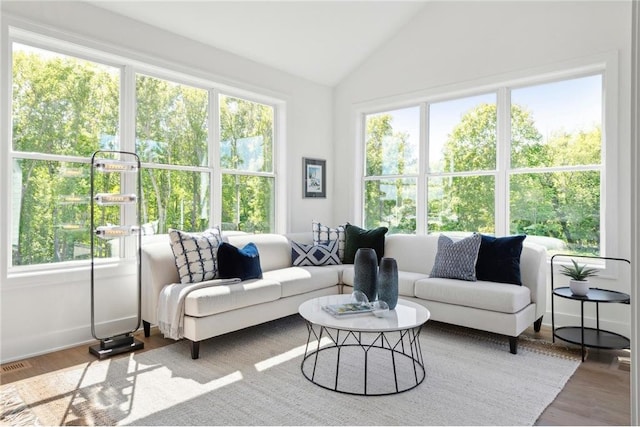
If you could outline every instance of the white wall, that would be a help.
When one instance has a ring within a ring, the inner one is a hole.
[[[435,96],[454,90],[468,90],[481,85],[494,85],[507,80],[527,77],[542,69],[552,69],[563,64],[581,62],[595,56],[617,58],[617,88],[618,96],[614,129],[608,129],[609,134],[618,136],[607,140],[609,152],[616,153],[608,171],[614,173],[609,184],[618,190],[616,205],[608,212],[614,212],[616,218],[607,218],[607,229],[619,237],[607,241],[607,255],[629,258],[631,241],[630,229],[630,115],[631,1],[571,2],[562,1],[540,2],[475,2],[429,2],[413,20],[338,85],[334,91],[334,138],[336,145],[336,165],[335,182],[358,182],[353,166],[357,161],[355,150],[357,110],[363,105],[390,104],[422,96]],[[355,185],[342,187],[334,202],[334,218],[336,222],[355,221],[359,218],[356,201],[359,196]],[[603,326],[630,336],[629,307],[617,305],[601,309]],[[602,278],[603,285],[630,293],[629,269],[624,266],[614,280]],[[564,302],[557,307],[563,321],[575,322],[580,307]],[[594,316],[589,308],[586,316]],[[550,323],[550,314],[544,320]]]
[[[234,55],[120,16],[82,2],[10,2],[2,1],[3,26],[12,18],[25,19],[40,26],[67,34],[70,39],[83,39],[115,49],[116,53],[134,53],[137,59],[150,60],[161,66],[176,65],[178,71],[190,70],[212,81],[284,100],[286,104],[286,148],[283,158],[286,162],[285,175],[287,218],[284,231],[310,231],[312,219],[330,223],[332,218],[331,191],[334,177],[328,174],[328,199],[302,199],[302,157],[329,159],[333,158],[332,133],[332,93],[331,89]],[[1,341],[0,359],[5,362],[74,345],[90,339],[90,323],[89,270],[83,269],[45,276],[2,277],[1,298]],[[132,297],[125,288],[115,286],[113,294],[113,310],[105,314],[105,318],[127,320],[129,325],[136,309],[123,309],[120,301],[126,301]],[[0,237],[3,261],[8,259],[7,226]],[[8,147],[7,132],[3,131],[1,143]],[[2,188],[7,188],[7,174],[2,174]],[[3,71],[7,70],[5,50],[3,50]],[[3,210],[0,220],[5,222],[7,213]],[[330,173],[334,166],[328,161]],[[6,202],[2,201],[0,205],[4,209]]]
[[[631,79],[632,83],[631,100],[631,181],[632,216],[631,225],[632,247],[631,251],[633,266],[631,282],[636,284],[634,295],[632,299],[632,327],[631,350],[632,354],[631,367],[631,396],[632,408],[630,425],[640,425],[640,369],[639,365],[640,341],[640,290],[637,285],[640,281],[640,269],[638,265],[640,261],[640,3],[636,1],[633,5],[631,18],[632,24],[632,56]]]

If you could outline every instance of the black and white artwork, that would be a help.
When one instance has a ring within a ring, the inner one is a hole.
[[[303,158],[303,197],[308,198],[326,198],[326,161],[317,159]]]

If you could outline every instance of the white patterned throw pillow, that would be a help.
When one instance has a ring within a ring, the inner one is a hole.
[[[217,252],[219,244],[223,241],[219,227],[214,227],[201,233],[188,233],[183,231],[172,229],[169,230],[170,243],[173,252],[181,283],[194,283],[213,279],[217,277],[218,266],[217,265]]]
[[[292,266],[312,266],[335,265],[341,264],[338,254],[338,240],[332,240],[328,244],[308,245],[291,241],[292,255]]]
[[[327,245],[330,241],[338,241],[338,255],[341,262],[344,260],[344,251],[346,238],[345,225],[340,225],[335,228],[331,228],[316,221],[312,221],[312,225],[313,241],[314,245],[321,245],[319,244]]]
[[[455,242],[450,238],[444,235],[440,235],[438,241],[438,246],[434,265],[429,277],[447,278],[464,280],[469,281],[476,281],[476,272],[475,268],[481,242],[481,234],[474,233],[473,235]]]

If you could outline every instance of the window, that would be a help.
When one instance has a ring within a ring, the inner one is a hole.
[[[11,268],[53,264],[90,258],[89,190],[91,154],[97,150],[135,151],[142,160],[142,229],[145,234],[166,233],[170,227],[196,232],[215,224],[213,218],[221,218],[223,228],[255,232],[275,232],[276,192],[276,110],[284,104],[247,93],[247,99],[220,94],[221,89],[206,81],[121,57],[35,36],[20,30],[9,30],[12,37],[12,95],[11,104],[12,142],[6,166],[11,167],[10,236],[3,242],[12,246]],[[126,256],[124,252],[101,241],[100,256],[107,258]],[[118,209],[113,209],[101,222],[118,224],[124,221]],[[127,187],[125,182],[115,181],[109,185]],[[211,123],[220,123],[220,128],[212,128]],[[214,151],[211,144],[221,143]],[[215,183],[221,183],[221,189],[215,188]]]
[[[365,174],[364,225],[369,228],[385,226],[392,232],[414,233],[416,229],[416,193],[419,164],[418,159],[420,112],[419,106],[384,113],[367,115],[365,119],[366,124],[365,145]]]
[[[364,115],[364,142],[363,213],[365,226],[389,225],[391,232],[416,232],[420,227],[415,221],[418,196],[424,194],[425,205],[423,221],[427,232],[479,232],[489,234],[525,233],[529,240],[545,245],[548,250],[598,256],[602,250],[601,237],[602,209],[601,192],[603,140],[602,135],[603,73],[537,84],[498,87],[493,92],[435,102],[426,101],[411,107],[379,113]],[[417,167],[423,160],[427,166],[422,174]],[[421,113],[424,117],[425,129],[420,129]],[[422,141],[417,137],[422,134],[426,136]]]
[[[601,245],[600,241],[601,205],[600,195],[602,140],[601,130],[602,104],[602,74],[586,77],[521,88],[512,90],[511,124],[510,219],[509,230],[513,233],[521,233],[552,238],[543,240],[552,249],[567,249],[572,252],[599,256]]]
[[[220,162],[222,170],[222,188],[223,194],[222,225],[223,229],[244,231],[256,233],[268,232],[274,229],[275,223],[274,190],[275,186],[273,142],[274,111],[273,107],[226,95],[220,95]]]
[[[87,163],[80,160],[89,158],[93,151],[116,144],[119,127],[119,98],[120,82],[119,69],[98,63],[31,47],[23,44],[13,43],[12,162],[12,190],[11,194],[12,218],[12,264],[16,266],[58,262],[89,258],[89,169]],[[108,218],[118,222],[120,218]]]
[[[429,104],[429,165],[427,182],[428,206],[428,231],[477,231],[491,235],[495,230],[495,179],[497,144],[497,118],[496,93]]]
[[[143,228],[158,233],[166,233],[170,227],[187,231],[196,231],[206,229],[209,223],[209,217],[211,171],[209,167],[208,136],[208,91],[206,90],[141,74],[136,74],[136,150],[144,165],[142,172],[142,204]]]

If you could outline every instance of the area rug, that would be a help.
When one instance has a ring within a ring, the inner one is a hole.
[[[341,394],[321,388],[304,378],[299,368],[307,337],[307,329],[302,319],[296,315],[205,341],[201,344],[199,360],[191,360],[188,342],[183,341],[160,348],[111,360],[96,361],[2,386],[2,391],[17,393],[21,401],[16,407],[23,407],[30,424],[53,425],[531,425],[554,399],[580,364],[580,360],[572,351],[558,351],[530,340],[523,339],[517,355],[510,355],[506,338],[428,322],[420,337],[427,378],[415,389],[397,395],[368,397]]]

